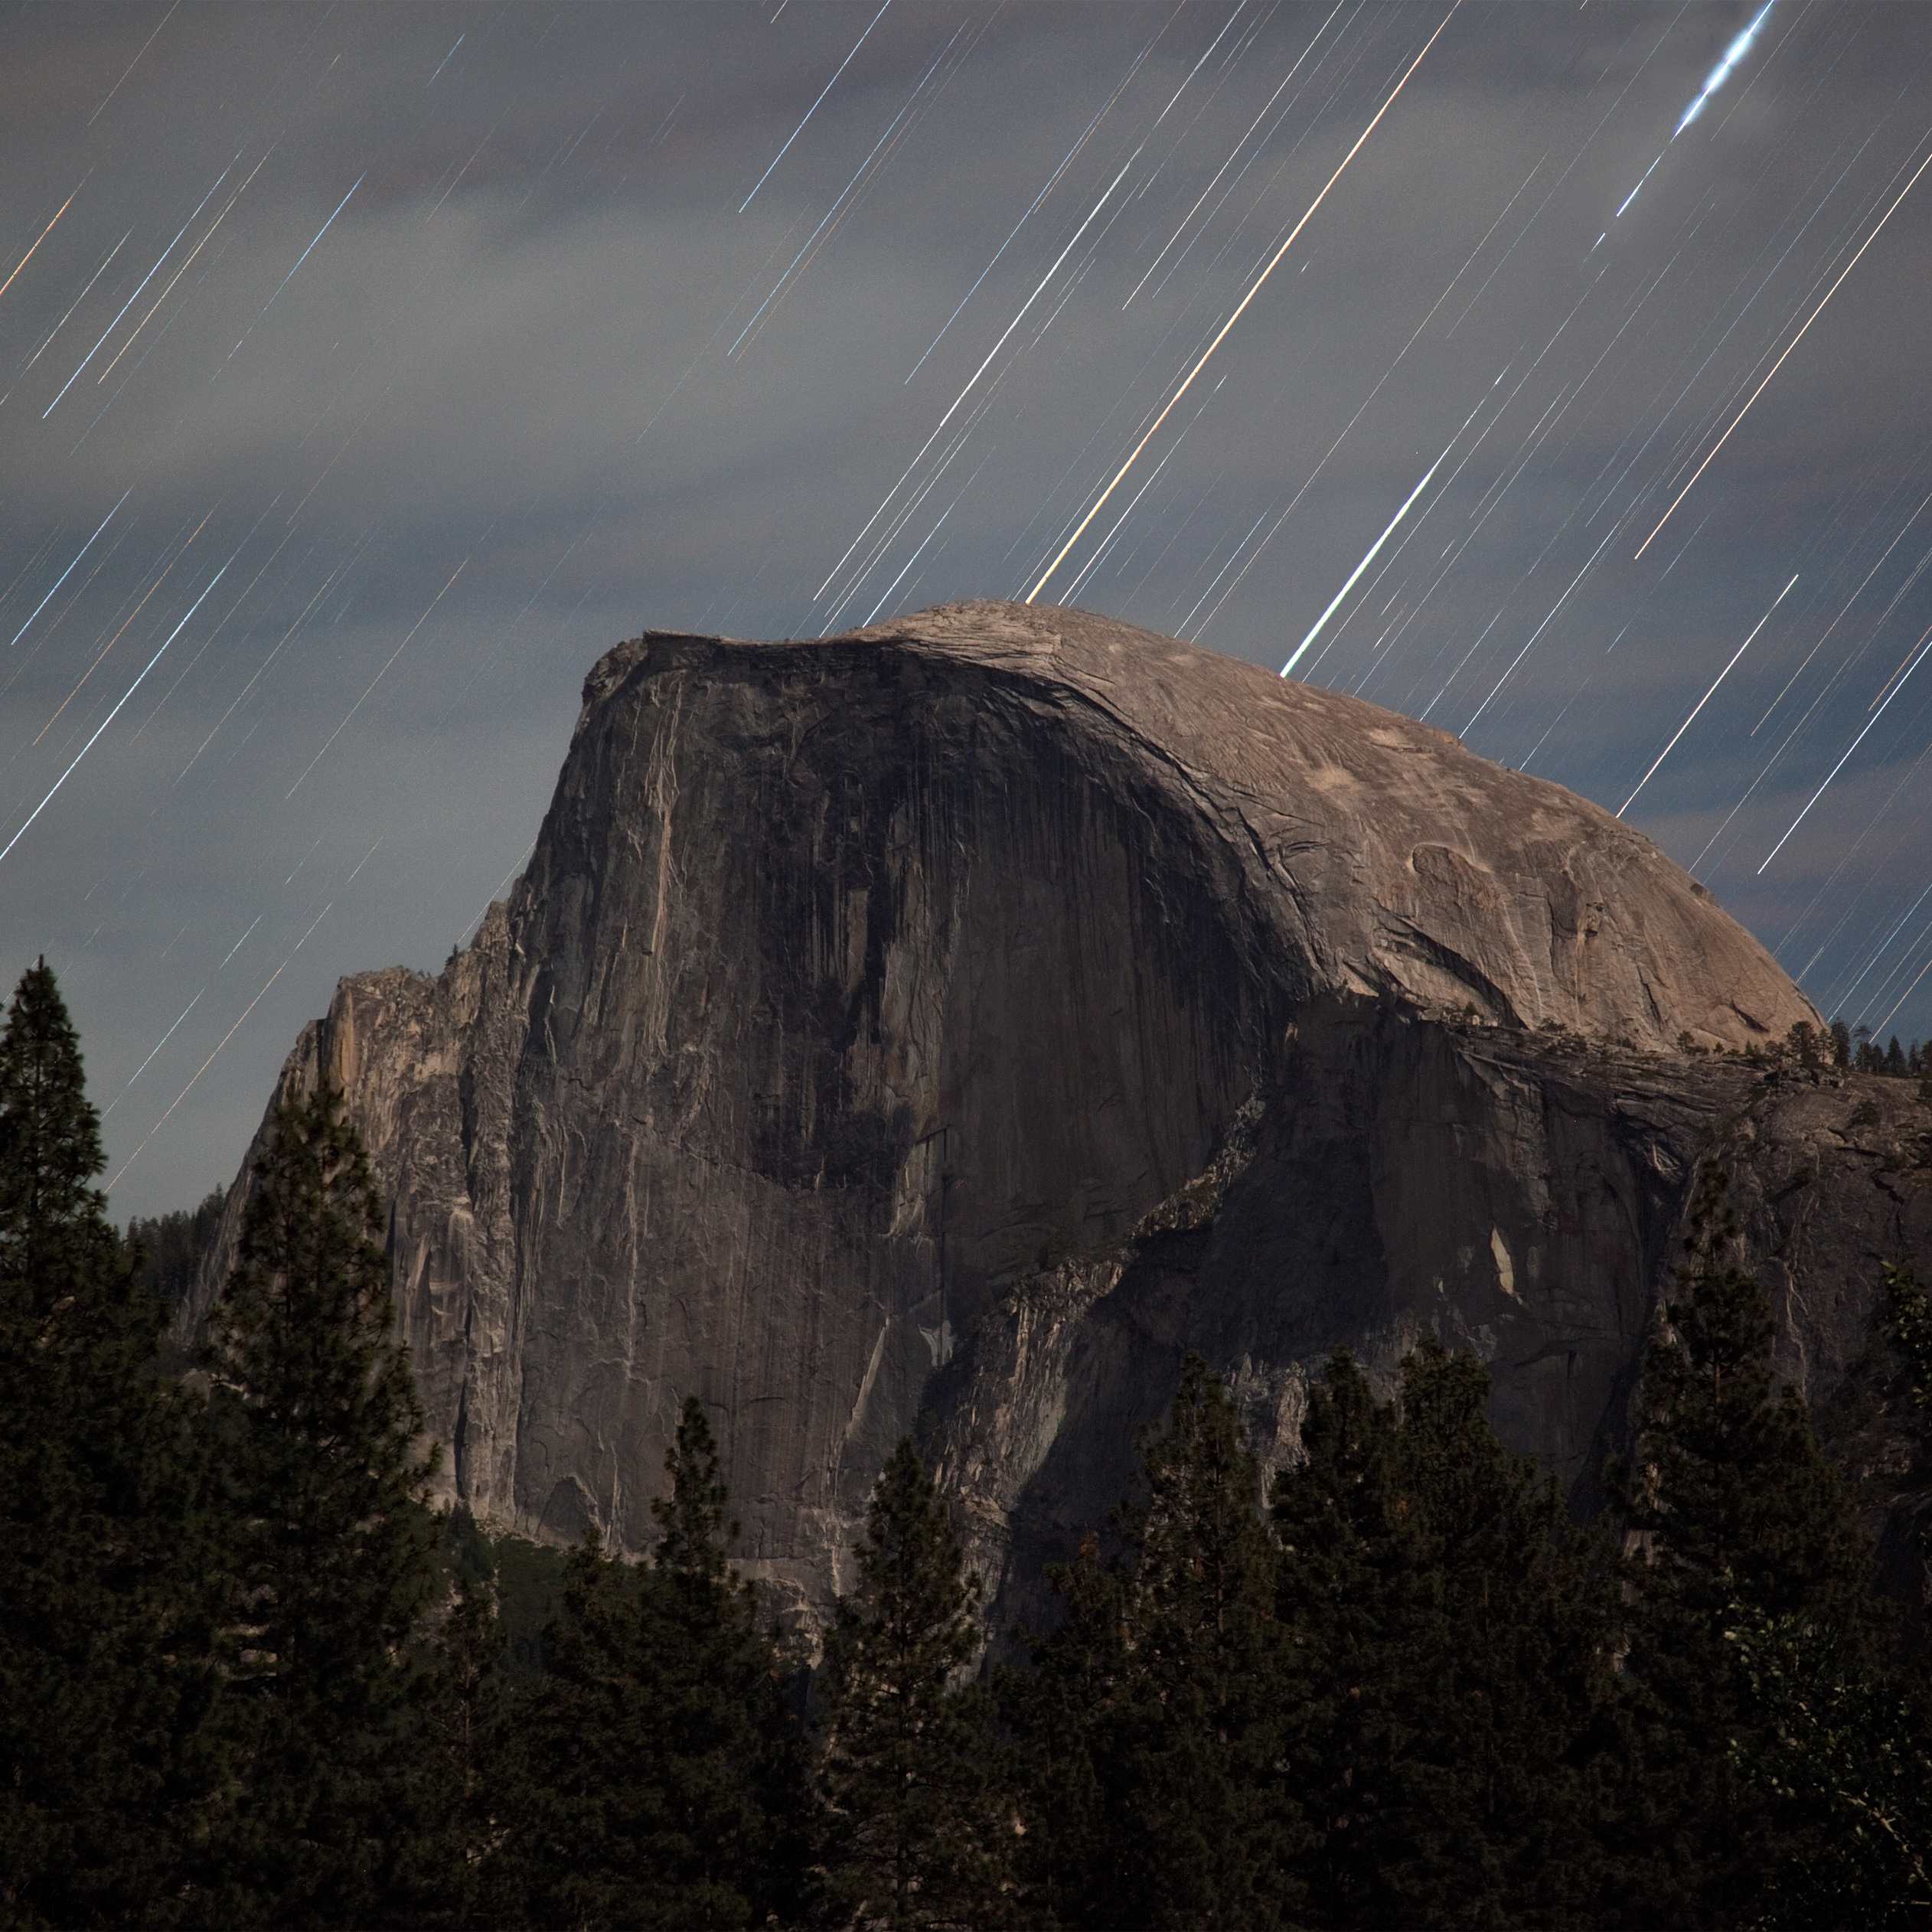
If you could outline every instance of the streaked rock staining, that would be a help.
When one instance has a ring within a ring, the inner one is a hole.
[[[1499,1426],[1588,1498],[1627,1403],[1699,1157],[1719,1153],[1785,1322],[1788,1372],[1819,1395],[1862,1345],[1884,1256],[1930,1252],[1924,1190],[1908,1184],[1927,1120],[1906,1084],[1761,1067],[1739,1056],[1819,1017],[1764,950],[1646,839],[1562,788],[1486,762],[1448,736],[1375,707],[1076,610],[976,601],[828,640],[773,644],[651,633],[612,650],[591,673],[573,741],[528,870],[439,977],[394,969],[349,977],[291,1054],[285,1079],[341,1082],[389,1200],[400,1304],[451,1491],[492,1524],[562,1540],[594,1521],[622,1548],[648,1548],[664,1447],[687,1392],[713,1405],[748,1565],[782,1603],[821,1604],[843,1583],[867,1491],[896,1438],[915,1429],[965,1513],[1002,1627],[1036,1604],[1039,1566],[1121,1493],[1135,1425],[1163,1408],[1190,1346],[1232,1379],[1267,1457],[1291,1455],[1307,1375],[1340,1342],[1383,1373],[1425,1327],[1490,1363]],[[203,1306],[231,1254],[245,1174],[200,1288]]]

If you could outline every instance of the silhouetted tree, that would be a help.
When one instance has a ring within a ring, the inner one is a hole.
[[[661,1533],[641,1605],[654,1625],[663,1747],[660,1768],[683,1923],[736,1923],[741,1910],[753,1921],[795,1914],[808,1847],[808,1765],[801,1730],[787,1695],[794,1664],[762,1627],[756,1589],[732,1573],[726,1557],[741,1529],[726,1516],[729,1494],[720,1475],[720,1456],[701,1402],[687,1396],[666,1464],[670,1492],[651,1504]]]
[[[1500,1442],[1486,1418],[1490,1377],[1473,1356],[1448,1354],[1431,1336],[1402,1363],[1399,1402],[1380,1405],[1346,1351],[1337,1351],[1311,1395],[1302,1434],[1305,1460],[1277,1477],[1271,1511],[1281,1542],[1281,1615],[1295,1640],[1310,1694],[1304,1789],[1319,1840],[1306,1862],[1310,1888],[1304,1922],[1332,1925],[1586,1923],[1601,1880],[1596,1827],[1607,1800],[1592,1765],[1602,1741],[1611,1633],[1586,1542],[1571,1535],[1555,1487]]]
[[[162,1923],[175,1913],[184,1860],[221,1769],[209,1721],[220,1690],[211,1652],[192,1398],[155,1372],[167,1311],[136,1285],[142,1258],[118,1241],[93,1182],[103,1165],[96,1112],[87,1101],[78,1042],[51,973],[42,961],[22,974],[0,1036],[0,1918],[10,1924]]]
[[[1743,1722],[1730,1754],[1744,1782],[1800,1826],[1784,1842],[1754,1921],[1793,1926],[1924,1927],[1932,1913],[1932,1744],[1922,1683],[1911,1686],[1831,1626],[1801,1612],[1771,1617],[1741,1604],[1734,1608],[1725,1630]]]
[[[1777,1916],[1789,1924],[1924,1925],[1932,1912],[1932,1707],[1922,1654],[1875,1663],[1868,1647],[1821,1617],[1798,1610],[1773,1617],[1741,1604],[1733,1607],[1725,1632],[1741,1687],[1741,1702],[1748,1722],[1731,1752],[1741,1773],[1760,1793],[1800,1810],[1816,1824],[1777,1872]],[[1932,1304],[1909,1269],[1885,1265],[1888,1306],[1882,1327],[1904,1362],[1903,1397],[1921,1421],[1932,1413]]]
[[[1297,1859],[1308,1842],[1299,1803],[1302,1685],[1275,1608],[1274,1547],[1261,1510],[1259,1471],[1225,1389],[1198,1356],[1189,1355],[1165,1429],[1143,1433],[1141,1480],[1146,1496],[1115,1513],[1127,1560],[1103,1563],[1095,1542],[1052,1581],[1068,1611],[1062,1627],[1033,1646],[1034,1679],[1006,1681],[1008,1703],[1023,1736],[1028,1777],[1028,1869],[1046,1905],[1064,1924],[1114,1927],[1258,1927],[1302,1921]]]
[[[1738,1232],[1725,1199],[1726,1176],[1708,1163],[1701,1172],[1676,1293],[1644,1360],[1633,1463],[1616,1485],[1623,1518],[1638,1548],[1624,1573],[1629,1613],[1625,1664],[1637,1767],[1629,1784],[1627,1909],[1635,1916],[1686,1924],[1744,1924],[1775,1894],[1779,1871],[1803,1859],[1824,1821],[1742,1770],[1742,1759],[1761,1751],[1729,1629],[1743,1616],[1767,1622],[1795,1617],[1835,1633],[1846,1658],[1862,1669],[1876,1660],[1884,1620],[1871,1595],[1872,1552],[1852,1519],[1844,1483],[1822,1455],[1800,1399],[1775,1382],[1770,1354],[1776,1328],[1757,1281],[1731,1258]]]
[[[1921,1927],[1932,1913],[1932,1696],[1922,1653],[1875,1661],[1869,1645],[1817,1616],[1797,1610],[1773,1617],[1742,1604],[1734,1607],[1725,1633],[1735,1663],[1746,1722],[1731,1750],[1741,1775],[1771,1800],[1799,1811],[1813,1826],[1783,1859],[1776,1873],[1776,1917],[1785,1924]],[[1881,1327],[1904,1364],[1895,1391],[1921,1424],[1932,1411],[1932,1306],[1911,1271],[1886,1264],[1887,1308]]]
[[[438,1587],[426,1492],[436,1460],[416,1447],[423,1418],[404,1346],[394,1336],[388,1258],[377,1242],[383,1219],[367,1160],[337,1092],[325,1085],[306,1098],[286,1096],[274,1110],[267,1150],[257,1162],[237,1264],[216,1304],[203,1361],[211,1381],[236,1591],[230,1665],[238,1761],[236,1800],[210,1859],[208,1880],[216,1911],[225,1917],[339,1925],[361,1919],[392,1888],[402,1832],[415,1672],[409,1640]]]
[[[739,1526],[727,1521],[717,1454],[700,1404],[686,1401],[675,1444],[666,1458],[671,1493],[652,1504],[662,1532],[654,1568],[609,1557],[593,1532],[571,1558],[563,1612],[545,1633],[547,1673],[526,1684],[511,1703],[492,1803],[501,1842],[483,1878],[486,1911],[509,1923],[597,1927],[739,1926],[795,1917],[806,1847],[805,1757],[787,1697],[788,1662],[760,1627],[756,1592],[729,1571],[726,1554]]]
[[[177,1210],[155,1217],[130,1220],[126,1239],[129,1250],[139,1248],[145,1257],[140,1279],[142,1287],[171,1310],[178,1307],[192,1288],[203,1259],[216,1234],[226,1200],[225,1190],[216,1188],[191,1210]]]
[[[1829,1037],[1821,1041],[1818,1030],[1806,1021],[1795,1022],[1790,1029],[1784,1047],[1787,1056],[1804,1069],[1816,1069],[1821,1066],[1832,1045]]]
[[[1017,1815],[1003,1784],[990,1729],[990,1700],[982,1689],[952,1682],[977,1650],[977,1579],[968,1575],[945,1507],[909,1439],[900,1443],[873,1491],[865,1539],[856,1546],[860,1588],[840,1600],[824,1653],[820,1911],[832,1922],[901,1928],[997,1926],[1015,1909],[1010,1868]]]
[[[407,1776],[397,1796],[389,1826],[396,1845],[383,1894],[372,1905],[367,1923],[413,1927],[467,1927],[482,1922],[490,1861],[507,1825],[496,1813],[507,1729],[508,1689],[504,1638],[488,1580],[459,1574],[450,1599],[419,1643],[406,1754]]]

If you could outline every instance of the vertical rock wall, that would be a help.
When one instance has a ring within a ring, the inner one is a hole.
[[[1235,1378],[1270,1454],[1286,1453],[1310,1366],[1340,1340],[1385,1365],[1424,1325],[1480,1348],[1498,1367],[1498,1421],[1568,1477],[1587,1476],[1617,1416],[1695,1152],[1720,1137],[1730,1073],[1670,1043],[1744,1045],[1815,1015],[1764,955],[1653,847],[1560,789],[1484,765],[1440,733],[1083,613],[972,605],[822,644],[766,646],[653,635],[600,664],[527,873],[437,980],[395,970],[350,978],[292,1055],[285,1080],[341,1083],[390,1202],[399,1303],[452,1493],[494,1524],[563,1540],[595,1521],[621,1548],[648,1548],[664,1447],[687,1393],[713,1408],[749,1568],[801,1607],[835,1589],[872,1480],[900,1433],[921,1429],[973,1516],[985,1562],[1030,1569],[1117,1496],[1137,1424],[1163,1406],[1188,1345]],[[204,1307],[232,1258],[242,1185],[199,1291]]]

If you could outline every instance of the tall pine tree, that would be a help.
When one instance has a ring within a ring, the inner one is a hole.
[[[1731,1744],[1734,1764],[1757,1792],[1803,1816],[1813,1826],[1780,1862],[1776,1875],[1776,1918],[1789,1924],[1924,1925],[1932,1914],[1932,1700],[1922,1638],[1877,1661],[1868,1643],[1801,1610],[1772,1615],[1739,1602],[1727,1615],[1725,1635],[1741,1686],[1740,1705],[1746,1722]],[[1882,1326],[1903,1365],[1892,1397],[1916,1434],[1932,1404],[1932,1304],[1909,1269],[1884,1265],[1889,1307]]]
[[[1597,1742],[1611,1633],[1583,1543],[1569,1535],[1555,1488],[1501,1444],[1486,1419],[1490,1377],[1473,1357],[1447,1353],[1431,1336],[1403,1362],[1398,1402],[1380,1405],[1346,1351],[1337,1351],[1311,1396],[1303,1430],[1304,1460],[1277,1477],[1271,1511],[1282,1545],[1279,1604],[1309,1690],[1303,1777],[1319,1840],[1307,1859],[1307,1922],[1327,1925],[1588,1923],[1597,1878],[1592,1832],[1598,1801],[1588,1763]]]
[[[953,1684],[977,1649],[977,1579],[968,1575],[945,1507],[909,1440],[901,1441],[873,1490],[866,1538],[856,1547],[860,1588],[840,1600],[824,1646],[821,1908],[831,1923],[890,1927],[984,1927],[1007,1923],[1015,1909],[1010,1871],[1015,1813],[1001,1779],[990,1729],[990,1700],[979,1688]]]
[[[657,1686],[663,1742],[659,1773],[668,1832],[663,1857],[687,1905],[683,1923],[734,1923],[741,1910],[753,1924],[770,1915],[796,1917],[808,1849],[808,1764],[801,1724],[790,1692],[795,1661],[763,1627],[757,1590],[730,1571],[726,1556],[741,1528],[728,1517],[729,1492],[720,1477],[720,1457],[700,1401],[687,1395],[666,1465],[670,1492],[652,1500],[652,1513],[661,1531],[645,1604],[662,1668]]]
[[[365,1156],[337,1092],[325,1084],[306,1097],[286,1095],[274,1111],[267,1150],[257,1162],[236,1266],[215,1305],[206,1350],[235,1586],[230,1663],[238,1772],[235,1796],[206,1872],[207,1910],[218,1917],[338,1925],[364,1918],[391,1889],[403,1846],[403,1745],[413,1731],[411,1637],[436,1589],[434,1521],[426,1505],[436,1457],[418,1447],[423,1418],[404,1346],[397,1339],[379,1203]]]
[[[1000,1669],[997,1680],[1002,1715],[1018,1739],[1017,1772],[1023,1829],[1016,1858],[1023,1900],[1046,1923],[1071,1926],[1104,1922],[1124,1888],[1114,1883],[1115,1842],[1124,1834],[1121,1779],[1109,1774],[1107,1735],[1124,1716],[1132,1695],[1134,1651],[1128,1615],[1129,1571],[1118,1556],[1104,1557],[1099,1535],[1091,1531],[1082,1541],[1072,1563],[1049,1570],[1049,1585],[1064,1606],[1064,1619],[1050,1634],[1031,1640],[1031,1670]]]
[[[510,1705],[505,1639],[490,1581],[464,1575],[419,1644],[419,1673],[412,1698],[413,1721],[406,1744],[407,1774],[393,1821],[399,1842],[369,1923],[422,1928],[468,1927],[483,1922],[491,1858],[504,1834],[498,1813]]]
[[[1932,1728],[1923,1678],[1877,1665],[1832,1629],[1797,1612],[1772,1617],[1738,1605],[1725,1629],[1743,1719],[1730,1754],[1747,1785],[1800,1823],[1762,1887],[1757,1922],[1790,1926],[1924,1927],[1932,1917]]]
[[[1030,1773],[1028,1865],[1050,1908],[1064,1923],[1100,1927],[1261,1927],[1301,1922],[1299,1859],[1307,1837],[1297,1793],[1302,1689],[1275,1605],[1273,1542],[1262,1516],[1259,1470],[1226,1390],[1198,1355],[1189,1355],[1164,1428],[1143,1432],[1138,1498],[1114,1513],[1125,1560],[1104,1563],[1095,1542],[1053,1581],[1068,1610],[1062,1627],[1034,1646],[1035,1679],[1007,1685]]]
[[[0,1036],[0,1917],[9,1923],[165,1922],[176,1914],[184,1864],[220,1770],[209,1721],[220,1688],[211,1655],[192,1398],[156,1372],[167,1311],[136,1284],[142,1257],[118,1242],[93,1182],[103,1164],[96,1114],[86,1099],[80,1046],[52,974],[42,961],[22,975]]]
[[[1854,1522],[1843,1480],[1823,1457],[1800,1397],[1777,1383],[1771,1356],[1776,1327],[1758,1283],[1735,1258],[1738,1234],[1721,1170],[1708,1163],[1701,1171],[1675,1294],[1644,1362],[1633,1458],[1615,1487],[1634,1553],[1626,1568],[1630,1741],[1623,1910],[1688,1926],[1743,1924],[1774,1906],[1781,1868],[1805,1859],[1824,1820],[1743,1768],[1762,1741],[1731,1628],[1796,1617],[1833,1633],[1842,1656],[1859,1669],[1873,1663],[1883,1644],[1885,1620],[1871,1594],[1872,1552]]]
[[[503,1842],[487,1863],[483,1890],[491,1913],[509,1921],[588,1927],[741,1926],[795,1917],[805,1852],[805,1763],[799,1729],[788,1703],[786,1660],[761,1627],[756,1591],[731,1573],[726,1556],[739,1526],[728,1519],[717,1451],[700,1403],[688,1398],[666,1464],[671,1490],[652,1504],[662,1532],[654,1568],[613,1560],[593,1535],[572,1555],[563,1614],[545,1633],[549,1673],[521,1691],[509,1708],[493,1807]]]

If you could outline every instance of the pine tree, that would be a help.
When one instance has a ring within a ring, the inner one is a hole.
[[[1888,1327],[1890,1338],[1903,1359],[1907,1372],[1908,1401],[1922,1421],[1932,1421],[1932,1301],[1912,1270],[1890,1263],[1881,1265],[1888,1305]]]
[[[566,1925],[583,1930],[628,1923],[634,1915],[633,1887],[651,1880],[640,1868],[634,1820],[639,1767],[651,1755],[652,1714],[643,1681],[635,1571],[608,1555],[594,1526],[569,1556],[561,1612],[543,1632],[547,1672],[521,1687],[510,1706],[505,1753],[495,1767],[490,1807],[503,1832],[481,1872],[485,1924]]]
[[[893,1928],[987,1927],[1007,1923],[1014,1907],[1010,1872],[1015,1815],[1000,1777],[990,1731],[990,1700],[981,1689],[952,1684],[978,1646],[973,1616],[979,1584],[968,1572],[944,1503],[909,1440],[902,1441],[873,1490],[866,1537],[856,1548],[860,1588],[839,1601],[823,1656],[824,1717],[820,1780],[824,1801],[822,1908],[833,1923]]]
[[[1730,1748],[1732,1763],[1748,1786],[1803,1823],[1794,1843],[1787,1842],[1766,1887],[1758,1922],[1793,1926],[1924,1927],[1932,1915],[1932,1735],[1924,1684],[1878,1664],[1832,1628],[1799,1612],[1771,1617],[1741,1605],[1734,1607],[1725,1630],[1744,1722]]]
[[[1781,1861],[1776,1875],[1775,1918],[1790,1924],[1924,1925],[1932,1911],[1932,1695],[1921,1652],[1875,1660],[1868,1644],[1800,1610],[1771,1615],[1740,1602],[1727,1615],[1725,1637],[1739,1683],[1739,1704],[1744,1718],[1730,1752],[1736,1770],[1757,1791],[1807,1819],[1812,1827]],[[1891,1396],[1920,1428],[1932,1405],[1932,1304],[1909,1269],[1885,1265],[1888,1307],[1881,1328],[1903,1361]]]
[[[1302,1692],[1275,1611],[1273,1542],[1263,1516],[1259,1470],[1225,1386],[1198,1355],[1189,1354],[1163,1430],[1143,1435],[1141,1461],[1146,1503],[1131,1503],[1118,1520],[1134,1557],[1127,1631],[1135,1651],[1114,1808],[1120,1877],[1145,1901],[1142,1924],[1261,1927],[1298,1917],[1296,1857],[1307,1836],[1291,1783]]]
[[[786,1692],[795,1672],[790,1659],[762,1627],[757,1591],[730,1571],[727,1552],[741,1533],[738,1522],[726,1519],[729,1493],[720,1477],[720,1456],[701,1402],[688,1395],[666,1464],[670,1492],[651,1503],[661,1532],[644,1606],[653,1622],[663,1749],[660,1772],[668,1838],[659,1855],[684,1902],[683,1924],[725,1924],[795,1914],[808,1847],[807,1763],[801,1728]]]
[[[1346,1351],[1337,1351],[1310,1399],[1303,1433],[1304,1460],[1277,1477],[1271,1511],[1281,1544],[1281,1617],[1296,1640],[1310,1698],[1304,1775],[1321,1842],[1307,1861],[1310,1921],[1329,1924],[1579,1923],[1588,1920],[1595,1878],[1591,1832],[1599,1800],[1588,1767],[1597,1742],[1609,1633],[1584,1544],[1569,1533],[1555,1487],[1502,1445],[1486,1418],[1490,1379],[1473,1356],[1450,1354],[1431,1336],[1403,1363],[1398,1402],[1379,1405]]]
[[[1094,1543],[1054,1583],[1069,1611],[1062,1627],[1034,1646],[1033,1682],[1008,1683],[1009,1697],[1028,1748],[1030,1803],[1039,1829],[1027,1859],[1053,1911],[1066,1923],[1104,1926],[1260,1927],[1297,1921],[1300,1896],[1295,1862],[1307,1837],[1294,1793],[1301,1697],[1274,1607],[1273,1545],[1261,1514],[1259,1471],[1226,1390],[1198,1356],[1190,1354],[1164,1428],[1142,1434],[1141,1483],[1146,1496],[1115,1513],[1128,1560],[1106,1565]]]
[[[144,1250],[145,1258],[141,1278],[145,1290],[171,1310],[179,1308],[193,1288],[202,1260],[216,1237],[226,1202],[226,1190],[212,1190],[192,1210],[179,1210],[152,1218],[130,1220],[126,1245]]]
[[[1303,1462],[1280,1471],[1270,1493],[1271,1515],[1281,1546],[1278,1613],[1307,1685],[1307,1736],[1296,1769],[1316,1839],[1304,1862],[1310,1921],[1319,1924],[1366,1924],[1382,1895],[1376,1865],[1382,1842],[1399,1836],[1385,1827],[1386,1780],[1402,1759],[1408,1688],[1426,1679],[1429,1632],[1417,1630],[1419,1611],[1428,1608],[1415,1513],[1403,1504],[1394,1405],[1379,1403],[1346,1349],[1335,1350],[1321,1382],[1310,1389],[1301,1431]]]
[[[726,1555],[739,1527],[728,1519],[717,1452],[700,1403],[687,1398],[666,1465],[671,1492],[651,1506],[662,1531],[654,1568],[610,1558],[593,1533],[572,1557],[563,1614],[546,1633],[549,1673],[521,1692],[511,1706],[494,1813],[506,1839],[483,1881],[489,1909],[517,1923],[631,1927],[741,1926],[795,1915],[804,1854],[804,1758],[798,1725],[788,1707],[785,1659],[760,1627],[756,1592],[730,1572]]]
[[[275,1109],[267,1150],[257,1162],[237,1264],[215,1307],[203,1361],[216,1392],[214,1421],[228,1517],[235,1595],[230,1666],[240,1765],[234,1802],[206,1875],[211,1916],[344,1924],[364,1917],[392,1885],[396,1861],[405,1854],[403,1784],[414,1686],[410,1640],[436,1591],[435,1524],[426,1503],[436,1457],[418,1451],[423,1416],[405,1346],[396,1339],[380,1206],[364,1152],[337,1092],[325,1085],[306,1098],[286,1096]]]
[[[219,1692],[201,1581],[207,1554],[197,1513],[194,1400],[156,1372],[166,1311],[136,1285],[142,1257],[118,1242],[93,1183],[103,1165],[97,1114],[86,1100],[80,1047],[51,973],[42,961],[22,975],[0,1039],[0,1917],[9,1923],[165,1922],[175,1911],[184,1860],[220,1768],[208,1722]]]
[[[1099,1922],[1117,1908],[1121,1888],[1114,1882],[1115,1841],[1121,1834],[1118,1781],[1107,1777],[1108,1734],[1123,1720],[1134,1691],[1128,1569],[1118,1558],[1104,1558],[1098,1532],[1083,1537],[1073,1563],[1049,1570],[1049,1584],[1065,1607],[1063,1620],[1050,1634],[1030,1641],[1032,1670],[1001,1668],[996,1679],[1001,1714],[1019,1740],[1016,1770],[1022,1832],[1015,1858],[1023,1899],[1046,1924],[1072,1926]]]
[[[1638,1553],[1627,1566],[1631,1764],[1626,1842],[1629,1911],[1686,1924],[1743,1924],[1775,1895],[1780,1868],[1804,1860],[1822,1821],[1744,1774],[1743,1762],[1759,1748],[1729,1630],[1744,1618],[1771,1624],[1793,1616],[1834,1633],[1846,1657],[1862,1669],[1876,1660],[1885,1622],[1870,1594],[1872,1552],[1853,1522],[1843,1482],[1823,1457],[1797,1393],[1777,1387],[1771,1362],[1775,1326],[1756,1280],[1731,1258],[1738,1232],[1725,1199],[1726,1176],[1708,1163],[1701,1172],[1676,1291],[1644,1362],[1633,1467],[1614,1486]]]
[[[399,1846],[368,1922],[416,1927],[467,1927],[479,1922],[485,1894],[485,1866],[501,1835],[493,1811],[507,1728],[507,1682],[505,1641],[489,1580],[460,1575],[436,1626],[419,1640],[410,1734],[404,1746],[407,1774],[393,1822]]]

